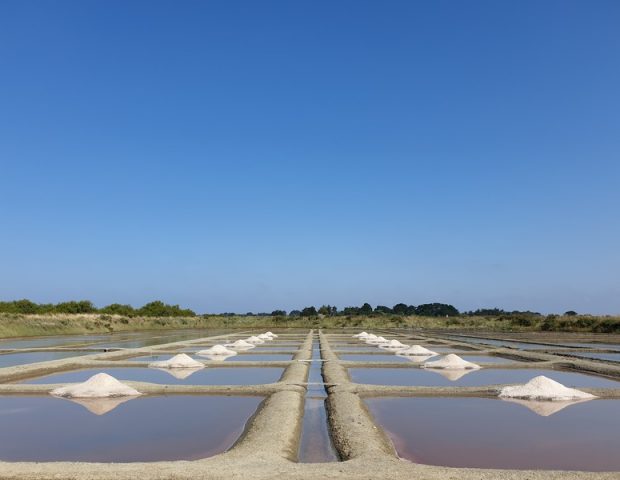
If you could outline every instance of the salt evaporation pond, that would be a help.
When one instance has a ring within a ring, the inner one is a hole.
[[[283,373],[284,368],[262,367],[243,367],[227,368],[209,367],[192,371],[185,369],[162,369],[142,367],[114,367],[106,368],[75,370],[58,373],[27,380],[20,383],[37,384],[82,383],[97,373],[105,372],[121,381],[137,381],[161,384],[230,385],[248,385],[272,383],[277,382]],[[189,374],[186,378],[178,378],[173,375],[184,375]]]
[[[620,353],[580,353],[570,351],[572,352],[566,352],[572,355],[578,356],[580,357],[593,359],[611,361],[616,362],[620,362]]]
[[[567,386],[587,388],[620,388],[620,382],[608,378],[565,371],[541,369],[494,369],[462,370],[450,370],[415,368],[350,368],[349,372],[353,382],[380,385],[421,386],[479,386],[501,384],[516,384],[525,383],[537,376],[543,375]],[[453,380],[445,377],[460,373],[465,375]]]
[[[455,467],[482,468],[608,471],[620,471],[620,400],[596,400],[571,405],[552,415],[541,416],[519,404],[493,399],[471,398],[372,398],[365,400],[371,413],[392,439],[399,456],[418,463]]]
[[[72,401],[52,397],[12,396],[0,396],[0,461],[68,461],[123,462],[174,460],[194,460],[214,455],[230,448],[242,433],[246,422],[255,411],[263,398],[255,397],[207,396],[150,396],[129,400],[103,415],[92,414],[86,407]]]
[[[55,360],[85,355],[93,354],[95,352],[89,351],[50,351],[46,352],[30,352],[20,353],[0,354],[0,368],[31,363]]]
[[[246,354],[238,353],[237,355],[226,357],[225,362],[232,362],[245,361],[249,362],[268,361],[288,361],[292,359],[292,354],[267,354],[269,353],[261,354]],[[156,354],[154,355],[150,355],[135,357],[123,360],[150,362],[168,360],[173,354]],[[203,356],[192,354],[191,357],[200,360],[208,361],[210,359],[205,356]]]

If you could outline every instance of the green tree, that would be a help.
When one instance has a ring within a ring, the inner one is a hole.
[[[304,307],[306,308],[302,309],[301,314],[302,317],[308,317],[315,316],[317,315],[317,311],[315,307],[313,306],[309,306],[311,307]]]
[[[136,313],[133,307],[127,304],[122,304],[114,303],[99,309],[100,313],[116,315],[127,316],[132,316]]]
[[[419,305],[415,310],[416,315],[440,317],[441,316],[455,316],[459,315],[459,311],[455,307],[451,305],[439,303],[432,303],[428,304]]]
[[[406,315],[407,313],[407,305],[403,303],[397,303],[392,309],[393,313],[399,315]]]

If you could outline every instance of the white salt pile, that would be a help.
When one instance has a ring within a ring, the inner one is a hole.
[[[557,401],[576,400],[591,399],[596,398],[594,395],[575,389],[567,387],[545,376],[538,376],[523,385],[509,386],[505,387],[500,391],[499,396],[503,398],[516,398],[530,400],[538,400]]]
[[[264,334],[268,335],[273,338],[277,338],[279,336],[275,334],[270,331],[269,331]]]
[[[224,344],[224,346],[232,349],[239,350],[243,350],[255,348],[255,345],[252,344],[240,339],[232,343],[230,343]]]
[[[55,396],[74,398],[97,398],[110,397],[133,396],[141,395],[141,393],[131,387],[122,383],[110,375],[103,373],[98,373],[82,383],[74,385],[68,385],[54,389],[50,393]]]
[[[265,333],[258,335],[258,339],[259,338],[263,340],[273,340],[273,338]]]
[[[148,367],[155,368],[160,368],[175,369],[179,368],[191,369],[204,368],[205,366],[204,364],[198,361],[193,359],[187,355],[182,353],[174,356],[170,359],[165,361],[161,361],[149,363]]]
[[[236,351],[228,349],[223,345],[218,344],[210,348],[198,351],[196,355],[205,356],[225,356],[227,357],[237,355]]]
[[[482,367],[472,362],[467,361],[463,359],[457,355],[453,354],[449,354],[438,360],[427,362],[423,364],[424,369],[425,368],[446,369],[450,370],[455,369],[457,370],[462,369],[478,369]]]
[[[380,348],[388,350],[399,350],[408,348],[408,345],[406,345],[397,340],[392,340],[384,344],[378,346]]]
[[[252,336],[248,338],[247,337],[246,342],[254,344],[260,344],[264,343],[264,340],[261,339],[256,336]]]
[[[389,342],[384,337],[380,336],[376,336],[373,338],[368,338],[366,341],[366,343],[371,344],[380,344]]]
[[[431,357],[439,354],[420,345],[413,345],[405,349],[397,351],[398,355],[415,356],[424,356]]]
[[[233,357],[235,355],[216,355],[203,354],[201,357],[211,361],[215,361],[222,362],[229,358]]]
[[[396,351],[398,352],[395,352],[396,356],[401,356],[406,359],[414,363],[421,363],[435,356],[436,355],[401,355],[400,351]]]
[[[363,331],[363,332],[356,334],[352,335],[352,337],[357,338],[364,338],[368,337],[369,334],[367,332]]]

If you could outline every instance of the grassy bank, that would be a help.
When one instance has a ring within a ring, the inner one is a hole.
[[[68,334],[84,334],[132,331],[204,328],[338,328],[349,327],[362,329],[395,328],[449,329],[460,330],[513,331],[540,331],[620,333],[620,316],[606,316],[602,317],[581,315],[573,316],[542,315],[532,316],[519,316],[509,315],[497,317],[483,316],[435,317],[386,315],[370,316],[298,317],[248,316],[203,316],[181,317],[128,317],[117,315],[93,314],[60,314],[44,315],[0,314],[0,338]]]

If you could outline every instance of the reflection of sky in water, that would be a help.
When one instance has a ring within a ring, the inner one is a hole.
[[[472,398],[373,398],[365,400],[373,416],[391,438],[400,457],[421,463],[456,467],[563,470],[620,471],[620,434],[620,400],[597,400],[565,406],[554,413],[555,406],[530,406],[526,408],[522,405],[496,399]]]
[[[118,462],[172,460],[190,460],[210,456],[228,449],[242,433],[245,423],[254,412],[262,399],[257,397],[211,396],[145,396],[115,404],[114,399],[103,399],[111,402],[85,401],[77,402],[51,397],[32,397],[0,396],[0,412],[3,421],[0,430],[0,460],[13,461],[85,461]]]
[[[0,354],[0,368],[31,363],[55,360],[85,355],[95,353],[91,351],[69,351],[65,352],[33,352],[4,354]]]
[[[192,372],[190,376],[185,378],[175,378],[170,371],[179,369],[161,369],[142,367],[114,367],[107,368],[77,370],[53,374],[24,381],[23,383],[37,384],[60,383],[73,383],[85,381],[96,373],[105,372],[120,380],[149,382],[159,384],[185,384],[208,385],[244,385],[261,384],[277,382],[282,374],[284,368],[262,367],[244,367],[230,368],[208,367]]]
[[[406,368],[350,368],[349,372],[354,382],[381,385],[424,386],[479,386],[499,384],[518,384],[525,383],[537,376],[543,375],[570,387],[615,388],[620,388],[620,383],[611,379],[573,372],[539,369],[489,369],[469,370],[467,375],[454,381],[441,376],[441,369]],[[458,372],[461,370],[452,370]]]

